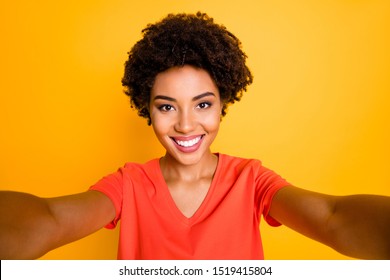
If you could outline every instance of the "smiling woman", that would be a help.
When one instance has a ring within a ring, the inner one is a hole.
[[[215,163],[215,159],[210,150],[210,146],[217,135],[219,127],[223,105],[220,99],[219,91],[209,74],[204,70],[195,68],[187,65],[187,66],[171,68],[157,75],[151,93],[150,115],[153,128],[157,137],[166,150],[165,164],[171,161],[181,165],[197,165],[201,168],[209,169],[208,167],[210,162]]]
[[[264,255],[261,235],[259,227],[262,216],[271,227],[283,225],[352,257],[365,258],[390,258],[390,197],[370,195],[332,196],[305,190],[293,186],[280,176],[266,167],[257,159],[249,159],[212,152],[210,147],[218,133],[221,119],[226,113],[227,106],[241,99],[242,94],[252,82],[252,76],[246,64],[246,54],[242,51],[240,41],[222,25],[217,24],[208,15],[199,12],[195,14],[170,14],[162,20],[145,28],[142,39],[136,43],[129,53],[122,82],[131,103],[153,128],[156,136],[165,150],[165,156],[152,159],[145,163],[128,162],[116,172],[104,177],[85,192],[73,195],[44,199],[26,193],[0,192],[0,258],[36,258],[53,249],[91,234],[102,227],[113,228],[120,222],[118,259],[263,259]]]
[[[158,23],[148,25],[143,31],[144,38],[136,43],[130,52],[125,68],[125,73],[122,81],[126,94],[130,96],[131,103],[138,111],[139,115],[148,119],[150,125],[150,117],[148,107],[151,89],[157,74],[173,67],[189,65],[202,69],[208,72],[218,90],[220,98],[223,102],[222,115],[225,115],[227,106],[241,99],[242,94],[253,81],[252,75],[246,64],[246,55],[242,50],[240,41],[222,25],[215,24],[213,19],[203,13],[198,12],[196,16],[190,16],[185,14],[169,15]],[[192,32],[187,32],[190,27]]]
[[[216,155],[211,153],[210,146],[217,135],[223,106],[220,97],[219,91],[211,77],[205,70],[186,65],[186,66],[171,68],[157,75],[151,93],[150,115],[153,128],[156,135],[160,142],[167,151],[165,156],[160,161],[163,174],[173,198],[180,211],[189,218],[194,214],[201,204],[207,193],[213,178],[218,160]]]

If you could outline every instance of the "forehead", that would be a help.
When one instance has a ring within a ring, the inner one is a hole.
[[[218,89],[214,81],[206,70],[187,65],[180,67],[174,67],[160,73],[156,76],[154,84],[151,91],[151,97],[152,97],[158,94],[171,95],[176,95],[178,94],[183,95],[187,94],[192,95],[196,95],[205,92],[211,92],[216,95],[220,95]]]

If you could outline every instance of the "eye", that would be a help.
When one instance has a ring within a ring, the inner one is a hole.
[[[209,102],[203,102],[197,105],[197,107],[201,109],[205,109],[211,106],[211,103]]]
[[[164,104],[160,106],[157,108],[161,111],[166,112],[174,110],[174,107],[168,104]]]

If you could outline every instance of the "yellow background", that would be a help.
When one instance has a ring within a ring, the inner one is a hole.
[[[222,123],[220,134],[212,150],[237,156],[257,158],[297,186],[330,194],[371,193],[390,195],[389,164],[390,44],[390,2],[386,0],[282,1],[249,0],[233,1],[220,0],[100,1],[63,0],[59,1],[2,1],[0,12],[0,60],[1,66],[0,101],[0,188],[29,192],[43,196],[56,196],[83,191],[103,176],[114,171],[128,161],[142,162],[162,155],[163,151],[153,134],[152,129],[129,108],[128,99],[123,93],[120,82],[128,50],[140,37],[140,31],[148,23],[157,21],[170,12],[195,12],[200,10],[208,13],[239,37],[249,58],[247,62],[256,78],[241,102],[232,106]],[[324,246],[299,235],[284,227],[272,228],[263,223],[262,228],[266,259],[344,259],[345,257]],[[102,230],[93,235],[48,253],[43,259],[116,259],[118,231]]]

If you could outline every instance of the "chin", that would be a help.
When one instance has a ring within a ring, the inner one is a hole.
[[[168,154],[170,158],[175,160],[178,163],[182,165],[188,166],[195,165],[201,162],[203,158],[205,158],[207,152],[195,151],[197,152],[189,153],[182,153],[178,152],[171,154],[173,153],[168,153]]]

